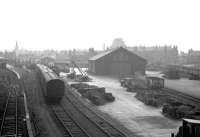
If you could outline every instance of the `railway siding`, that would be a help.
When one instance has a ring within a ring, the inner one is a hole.
[[[86,133],[87,132],[83,130],[85,129],[82,129],[80,125],[76,122],[75,121],[72,117],[72,116],[69,115],[61,105],[51,105],[51,107],[57,119],[62,125],[65,130],[64,135],[66,137],[91,137]]]
[[[136,98],[137,98],[146,104],[149,105],[156,107],[158,107],[162,106],[162,111],[165,116],[169,116],[169,117],[177,119],[186,118],[192,118],[199,119],[200,107],[200,99],[194,97],[178,91],[170,89],[165,88],[165,89],[154,90],[150,89],[149,90],[143,89],[137,90],[133,90],[133,92],[136,92]]]
[[[84,105],[76,99],[76,98],[71,92],[73,91],[69,91],[65,96],[66,100],[69,100],[73,106],[88,119],[98,127],[109,137],[126,137],[127,135],[118,129],[116,128],[111,124],[96,113],[86,106]]]
[[[196,104],[196,106],[200,106],[200,99],[190,95],[183,93],[179,91],[167,88],[165,88],[161,90],[165,90],[163,91],[166,92],[176,98],[183,100],[189,101],[191,103]]]
[[[0,136],[14,136],[18,137],[28,136],[28,133],[26,128],[26,124],[24,120],[25,118],[24,104],[23,98],[24,100],[23,96],[18,96],[16,91],[15,90],[11,92],[9,92],[9,95],[8,95],[4,111],[3,116],[1,123],[0,132]]]
[[[70,114],[68,115],[71,115],[74,120],[75,121],[92,137],[110,137],[96,125],[82,113],[80,113],[79,109],[76,108],[67,98],[63,98],[62,103],[62,105],[66,112]]]

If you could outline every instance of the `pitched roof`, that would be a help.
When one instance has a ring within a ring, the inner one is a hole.
[[[126,50],[126,51],[131,53],[132,54],[133,54],[139,58],[145,61],[147,61],[145,59],[141,57],[129,50],[125,48],[121,47],[117,48],[113,50],[111,50],[104,52],[100,53],[90,58],[89,60],[94,60],[92,61],[97,60],[113,52],[117,50],[122,49]]]
[[[108,50],[110,51],[103,52],[96,55],[90,58],[89,60],[96,60],[102,57],[111,53],[112,52],[114,51],[112,50]]]

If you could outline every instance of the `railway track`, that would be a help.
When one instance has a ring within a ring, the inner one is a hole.
[[[163,91],[168,93],[168,95],[170,95],[175,98],[183,100],[187,100],[192,102],[196,104],[196,105],[200,105],[200,99],[187,94],[180,92],[179,91],[166,88],[162,89],[165,90]]]
[[[62,126],[64,130],[64,137],[90,137],[84,129],[82,128],[81,127],[72,117],[72,116],[69,115],[61,105],[51,105],[51,109],[53,110],[53,114],[54,113],[56,118]]]
[[[189,95],[185,93],[183,93],[179,91],[172,89],[167,88],[163,88],[163,89],[158,90],[164,93],[164,95],[169,96],[173,98],[175,98],[179,100],[188,101],[194,103],[195,103],[195,104],[200,106],[200,99],[193,96]],[[136,89],[136,92],[140,92],[140,90],[137,91]]]
[[[69,91],[69,93],[68,91],[66,96],[65,94],[65,99],[70,102],[71,106],[72,106],[83,115],[90,121],[100,129],[101,129],[102,132],[108,137],[127,137],[127,135],[118,129],[109,122],[92,110],[85,105],[83,104]]]
[[[2,121],[1,119],[0,136],[21,137],[23,136],[23,128],[21,124],[22,120],[19,118],[18,114],[20,113],[18,107],[18,98],[15,91],[13,92],[9,92],[9,95],[8,95],[4,111]]]

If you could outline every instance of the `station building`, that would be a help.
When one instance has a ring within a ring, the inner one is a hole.
[[[99,75],[112,75],[117,76],[132,75],[136,73],[134,72],[138,72],[142,74],[145,74],[145,69],[147,62],[146,60],[123,47],[119,47],[119,48],[112,50],[107,51],[96,55],[97,56],[94,56],[88,60],[89,66],[88,65],[89,72]]]

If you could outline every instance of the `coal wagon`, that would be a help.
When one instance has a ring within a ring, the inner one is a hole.
[[[40,82],[42,88],[43,94],[45,98],[48,103],[58,103],[60,101],[64,94],[65,89],[65,85],[63,81],[60,79],[59,78],[53,71],[46,66],[39,64],[37,64],[38,72],[38,74]]]

